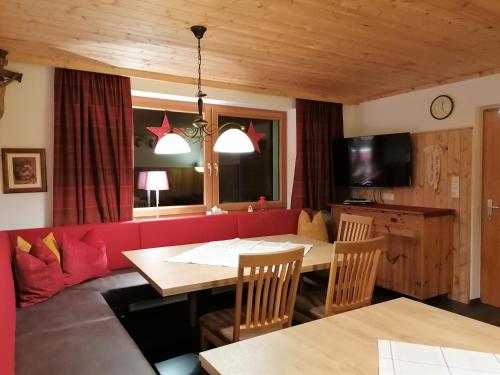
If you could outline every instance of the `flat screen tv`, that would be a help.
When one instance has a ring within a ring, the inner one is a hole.
[[[392,134],[346,138],[339,141],[334,145],[334,168],[337,186],[363,187],[396,187],[411,186],[412,164],[411,140],[410,133]]]

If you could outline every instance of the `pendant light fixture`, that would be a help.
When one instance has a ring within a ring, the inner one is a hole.
[[[203,98],[207,95],[202,91],[201,82],[201,41],[207,29],[203,26],[191,26],[191,29],[197,40],[198,62],[197,98],[198,114],[192,124],[192,127],[186,128],[171,128],[165,113],[163,124],[158,128],[148,127],[148,130],[155,134],[158,138],[158,142],[155,149],[155,154],[178,154],[190,152],[190,148],[183,136],[193,143],[207,140],[207,138],[214,135],[218,135],[213,151],[220,153],[249,153],[255,151],[254,144],[245,131],[245,126],[235,122],[229,122],[224,124],[219,127],[211,125],[204,117],[203,108]]]
[[[185,129],[178,129],[182,134],[190,139],[199,140],[206,140],[206,138],[219,133],[219,135],[214,146],[214,151],[221,153],[248,153],[254,151],[253,143],[244,131],[245,127],[237,123],[233,122],[226,123],[218,128],[212,129],[212,126],[205,120],[203,110],[203,98],[207,95],[202,91],[201,82],[201,41],[207,29],[203,26],[197,25],[190,28],[196,38],[198,43],[197,49],[198,51],[198,83],[197,81],[198,90],[196,95],[198,98],[198,116],[193,122],[193,127]]]

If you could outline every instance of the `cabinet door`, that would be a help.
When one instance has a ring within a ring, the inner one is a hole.
[[[383,235],[387,237],[387,250],[381,255],[378,271],[376,285],[400,293],[418,298],[421,298],[421,292],[422,288],[421,277],[422,262],[421,251],[421,241],[420,230],[409,227],[382,225],[375,223],[375,235]]]
[[[482,231],[481,266],[481,293],[480,297],[482,302],[495,306],[500,307],[500,220],[500,191],[499,187],[500,181],[500,164],[498,161],[498,151],[500,143],[500,114],[498,109],[484,110],[483,141],[483,183],[482,206],[482,217],[481,221]]]

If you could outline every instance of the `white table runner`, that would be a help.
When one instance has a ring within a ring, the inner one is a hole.
[[[298,247],[305,247],[304,256],[314,246],[311,244],[300,244],[288,242],[272,242],[264,241],[246,240],[235,238],[235,239],[220,241],[214,241],[196,247],[190,250],[165,260],[169,262],[190,263],[231,267],[238,267],[239,254],[250,253],[263,253],[289,250]]]
[[[379,375],[419,375],[423,374],[448,375],[477,375],[500,374],[500,354],[470,351],[443,347],[414,344],[395,341],[382,340],[378,340],[379,364]]]

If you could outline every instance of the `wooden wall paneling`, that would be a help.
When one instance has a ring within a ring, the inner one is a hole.
[[[441,164],[441,170],[443,175],[446,175],[446,178],[441,178],[439,183],[438,190],[438,194],[433,194],[435,198],[435,207],[446,207],[448,203],[450,191],[449,177],[448,172],[449,171],[448,164],[448,159],[449,151],[448,147],[449,137],[449,132],[440,132],[436,134],[436,142],[440,147],[442,151]]]
[[[450,208],[455,210],[455,217],[453,221],[452,249],[452,275],[448,276],[452,286],[450,297],[455,300],[467,303],[469,301],[470,289],[471,194],[472,146],[472,128],[455,129],[412,134],[413,156],[413,186],[409,187],[384,189],[390,191],[394,194],[394,201],[384,203],[429,207]],[[440,181],[436,191],[427,183],[424,148],[430,145],[438,145],[442,148]],[[459,176],[460,190],[460,198],[451,198],[451,180],[452,176]],[[370,189],[356,188],[351,190],[351,196],[372,199],[372,193]]]
[[[461,218],[460,207],[460,199],[451,199],[449,203],[449,208],[453,208],[455,212],[459,213],[453,224],[453,245],[452,268],[452,299],[460,300],[460,240],[460,222]],[[447,174],[450,179],[453,176],[460,176],[461,162],[460,164],[461,156],[459,151],[460,149],[460,140],[462,136],[460,131],[450,132],[448,143],[448,152],[447,156],[448,162],[448,169]],[[462,184],[465,181],[461,181]]]
[[[462,135],[460,138],[460,182],[460,215],[458,219],[460,222],[460,239],[458,259],[459,264],[458,277],[459,287],[454,289],[453,297],[460,301],[468,299],[470,294],[470,254],[471,232],[471,181],[472,159],[472,134],[462,131]],[[455,262],[458,257],[454,257]]]
[[[413,202],[421,202],[425,200],[423,196],[424,192],[425,178],[425,171],[424,148],[423,143],[419,140],[423,137],[417,134],[412,137],[413,141],[413,169],[414,167],[413,176],[413,187],[407,190],[412,192],[411,196],[411,200],[406,203],[410,205],[415,203]]]

